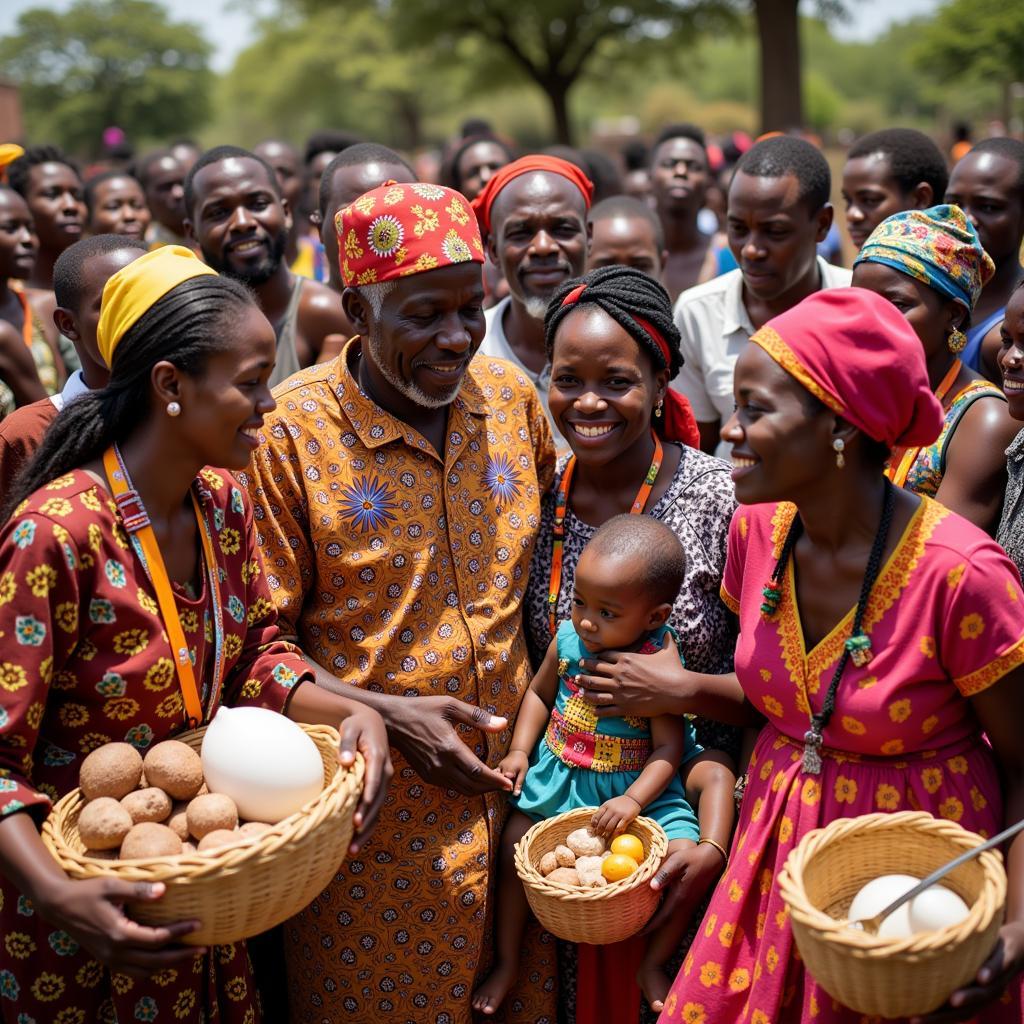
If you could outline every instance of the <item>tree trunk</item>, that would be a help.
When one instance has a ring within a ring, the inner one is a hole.
[[[548,78],[542,85],[551,107],[557,143],[572,146],[572,133],[569,114],[568,99],[572,82],[560,77]]]
[[[401,126],[403,147],[410,150],[418,149],[423,141],[422,113],[415,97],[399,92],[395,97],[397,119]]]
[[[800,40],[798,14],[799,0],[754,0],[760,47],[761,131],[786,131],[803,128],[803,112]]]

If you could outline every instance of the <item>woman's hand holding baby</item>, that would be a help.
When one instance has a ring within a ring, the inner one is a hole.
[[[513,796],[519,796],[528,771],[529,763],[529,755],[521,750],[515,749],[509,751],[498,767],[498,772],[513,782],[512,790]]]
[[[668,855],[650,884],[652,889],[665,891],[665,896],[658,910],[641,934],[650,934],[675,915],[689,916],[722,874],[725,864],[718,849],[708,844],[698,845],[688,840],[677,840],[670,843]]]
[[[643,806],[635,799],[625,794],[605,801],[597,810],[591,820],[591,828],[603,835],[619,835],[639,816]]]

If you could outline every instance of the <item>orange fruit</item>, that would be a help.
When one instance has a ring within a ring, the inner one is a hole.
[[[624,833],[614,838],[610,845],[610,849],[613,854],[621,854],[631,858],[638,864],[642,862],[645,857],[643,844],[639,838],[632,834]]]
[[[608,882],[614,882],[628,877],[638,870],[639,865],[636,860],[629,856],[613,853],[602,860],[602,873]]]

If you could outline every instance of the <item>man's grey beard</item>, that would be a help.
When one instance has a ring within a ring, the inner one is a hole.
[[[534,320],[543,321],[551,299],[535,296],[530,296],[522,302],[528,316]]]
[[[402,379],[386,361],[383,345],[382,330],[374,323],[367,339],[368,350],[376,368],[390,385],[398,392],[422,407],[430,409],[444,408],[453,402],[462,384],[462,377],[454,387],[449,397],[439,397],[426,394],[412,381]]]

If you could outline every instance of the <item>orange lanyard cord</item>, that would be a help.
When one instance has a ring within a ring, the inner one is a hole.
[[[33,341],[33,326],[32,315],[27,296],[22,291],[16,291],[12,289],[13,294],[17,296],[22,308],[23,314],[22,336],[26,347],[31,349]]]
[[[553,528],[553,543],[548,602],[550,630],[553,636],[557,625],[557,606],[561,585],[563,562],[564,524],[572,478],[576,461],[575,456],[571,456],[566,464],[556,495]],[[652,431],[655,448],[654,456],[650,467],[631,507],[630,514],[641,514],[644,510],[663,462],[663,446],[656,434]]]
[[[892,470],[892,462],[886,474],[896,487],[904,487],[910,472],[914,465],[922,447],[911,447],[903,451],[896,469]],[[935,395],[941,405],[959,374],[962,367],[962,362],[958,357],[936,389]]]
[[[144,567],[154,588],[170,646],[182,694],[189,727],[193,729],[203,721],[203,712],[193,667],[168,574],[153,529],[137,492],[130,488],[115,451],[112,446],[104,453],[103,462],[108,482],[126,530],[139,545],[144,556]],[[216,617],[220,612],[218,575],[211,537],[205,526],[198,500],[194,492],[191,496],[200,534]],[[221,673],[221,652],[218,651],[216,681],[219,685]]]

